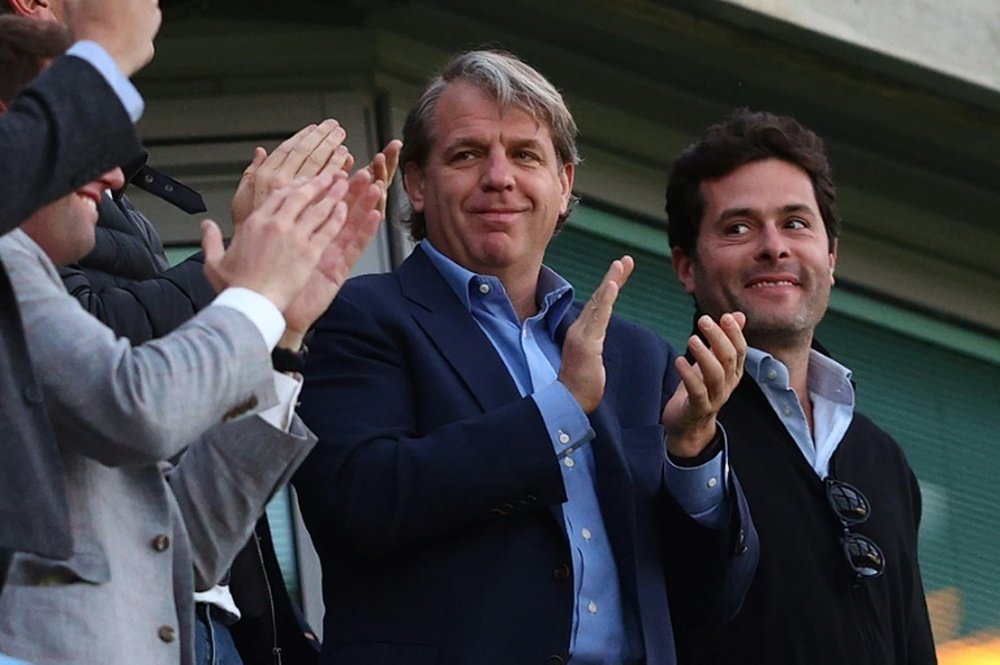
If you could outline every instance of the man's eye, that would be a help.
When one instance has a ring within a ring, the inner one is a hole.
[[[515,153],[514,156],[518,161],[538,161],[538,156],[534,152],[526,150],[520,150]]]
[[[749,226],[744,223],[734,223],[726,227],[725,230],[726,235],[743,235],[749,231]]]
[[[475,157],[475,153],[470,150],[464,150],[456,152],[452,156],[451,161],[456,162],[469,161]]]
[[[786,227],[790,229],[799,230],[808,228],[808,223],[801,219],[791,219],[786,222]]]

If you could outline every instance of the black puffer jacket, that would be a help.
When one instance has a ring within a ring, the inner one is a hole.
[[[78,263],[59,270],[68,291],[92,314],[114,330],[118,335],[129,338],[134,345],[165,335],[189,319],[214,298],[215,294],[203,273],[203,256],[199,253],[171,269],[168,265],[162,242],[152,224],[124,196],[118,204],[105,196],[100,203],[95,249]]]

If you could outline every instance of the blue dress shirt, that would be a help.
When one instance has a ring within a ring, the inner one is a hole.
[[[473,273],[439,252],[425,239],[421,245],[427,256],[494,346],[523,396],[531,396],[541,414],[560,464],[567,500],[561,508],[571,553],[574,577],[574,603],[569,650],[572,665],[607,665],[625,662],[626,626],[618,573],[596,493],[594,455],[588,443],[594,436],[586,415],[567,388],[557,378],[561,362],[561,347],[554,337],[573,299],[573,286],[549,268],[542,266],[537,289],[539,312],[521,323],[498,277]],[[695,516],[700,512],[717,513],[722,503],[722,485],[705,479],[720,476],[721,462],[717,459],[693,470],[673,467],[672,473],[683,476],[692,489],[674,490],[682,504]]]
[[[790,387],[788,370],[783,363],[764,351],[751,347],[748,351],[744,370],[755,380],[809,464],[822,480],[829,474],[829,463],[853,418],[855,403],[854,389],[850,381],[851,373],[847,368],[815,350],[810,350],[807,387],[813,407],[813,428],[811,432],[795,390]]]
[[[119,68],[108,52],[97,42],[84,40],[74,43],[65,54],[83,59],[92,65],[105,79],[116,94],[130,117],[133,123],[138,121],[144,111],[144,103],[140,94],[128,78]]]

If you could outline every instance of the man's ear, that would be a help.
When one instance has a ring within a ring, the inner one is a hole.
[[[677,246],[672,249],[672,261],[674,270],[686,293],[691,294],[695,293],[696,280],[694,272],[694,261],[681,247]]]
[[[572,194],[572,190],[575,177],[575,164],[569,163],[562,166],[559,176],[561,188],[562,200],[562,206],[559,214],[564,216],[569,208],[569,204]]]
[[[839,238],[834,238],[831,243],[831,247],[829,255],[830,270],[831,276],[831,283],[835,283],[834,273],[836,261],[838,256],[839,242]]]
[[[422,170],[416,162],[411,161],[405,164],[403,173],[404,179],[404,187],[410,201],[411,206],[414,212],[421,213],[424,211],[424,185],[425,179]]]
[[[11,10],[18,15],[31,18],[48,18],[52,13],[50,9],[48,0],[8,0]]]

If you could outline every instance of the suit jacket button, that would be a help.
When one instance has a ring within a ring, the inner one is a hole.
[[[43,397],[40,389],[35,385],[29,385],[24,390],[24,396],[27,402],[35,404],[42,403]]]
[[[170,542],[169,536],[163,534],[159,534],[152,539],[151,544],[154,550],[158,552],[162,552],[168,549]]]
[[[167,625],[163,625],[158,630],[158,635],[161,640],[166,643],[172,643],[176,638],[176,630],[172,627]]]
[[[565,659],[558,655],[550,655],[546,661],[546,665],[564,665]]]
[[[556,567],[553,571],[553,578],[559,581],[564,581],[570,579],[571,575],[571,569],[569,565],[564,563]]]

